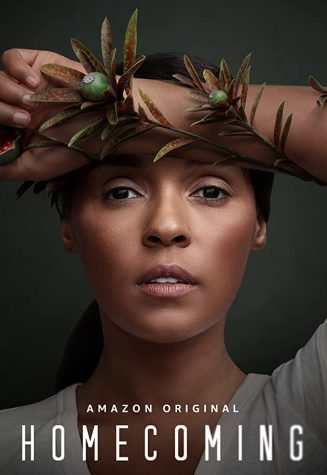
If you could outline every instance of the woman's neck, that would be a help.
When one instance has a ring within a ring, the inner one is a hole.
[[[165,344],[148,342],[132,335],[119,328],[110,320],[101,315],[103,327],[104,347],[96,370],[84,386],[79,389],[80,405],[105,403],[110,404],[152,404],[158,407],[164,404],[209,404],[214,402],[224,404],[228,402],[246,376],[235,364],[227,353],[224,341],[224,317],[211,328],[199,335],[182,342]]]

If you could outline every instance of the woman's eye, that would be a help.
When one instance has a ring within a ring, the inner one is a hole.
[[[211,200],[219,200],[224,198],[228,196],[228,193],[223,189],[217,186],[207,186],[199,189],[195,192],[197,195],[204,199]]]
[[[216,201],[220,200],[228,196],[228,194],[225,190],[220,187],[216,186],[207,186],[196,190],[193,194],[205,200]],[[125,186],[119,186],[121,187],[116,187],[109,191],[105,193],[104,200],[125,200],[138,197],[140,194],[133,189]]]
[[[105,199],[110,200],[123,200],[137,197],[138,193],[134,190],[132,188],[126,187],[120,186],[122,187],[117,187],[109,191],[105,194]]]

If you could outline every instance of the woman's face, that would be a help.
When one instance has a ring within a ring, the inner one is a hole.
[[[200,334],[225,318],[227,311],[234,299],[240,286],[250,251],[262,247],[265,241],[265,222],[257,217],[254,195],[248,172],[236,166],[214,167],[209,164],[168,156],[153,164],[153,154],[144,153],[139,157],[131,145],[126,148],[108,161],[89,170],[78,183],[73,198],[71,213],[62,223],[62,238],[67,251],[79,254],[94,296],[99,305],[102,316],[130,334],[145,340],[158,343],[181,342]],[[187,284],[159,283],[139,285],[143,273],[160,264],[181,266],[195,279],[193,285]],[[174,288],[188,291],[174,294]]]

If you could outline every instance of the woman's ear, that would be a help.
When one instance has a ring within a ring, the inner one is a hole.
[[[62,218],[60,230],[61,238],[64,248],[68,253],[74,254],[78,253],[78,249],[77,246],[72,230],[71,224],[69,219],[68,218],[64,218],[63,220]]]
[[[260,213],[257,218],[256,228],[254,237],[251,250],[255,251],[261,249],[265,246],[266,242],[267,223],[263,216]]]

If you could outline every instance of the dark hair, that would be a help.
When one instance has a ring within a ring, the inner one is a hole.
[[[98,362],[103,346],[103,339],[98,304],[94,300],[85,311],[68,339],[57,374],[55,390],[57,391],[74,383],[87,381],[92,374]],[[178,81],[171,76],[177,73],[182,74],[186,72],[182,53],[175,52],[161,53],[146,54],[146,58],[140,69],[136,72],[135,77],[150,79]],[[268,221],[270,210],[270,198],[274,176],[272,172],[256,170],[250,170],[250,175],[255,195],[256,202],[259,213]],[[199,76],[205,68],[210,69],[219,76],[219,68],[201,57],[189,56]],[[121,62],[117,67],[117,74],[122,75],[123,66]]]

